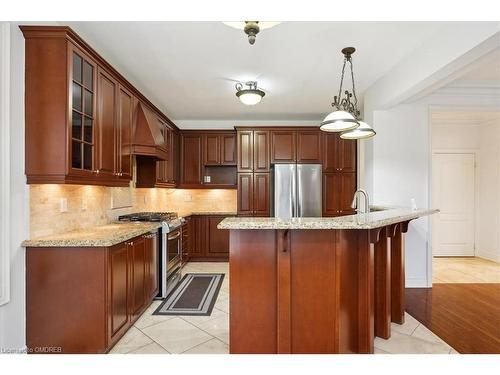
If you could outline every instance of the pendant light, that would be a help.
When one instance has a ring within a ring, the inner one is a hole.
[[[244,84],[249,87],[244,89],[242,83],[237,83],[235,86],[237,91],[236,95],[243,104],[248,105],[254,105],[258,104],[265,95],[265,92],[260,89],[258,89],[256,81],[249,81]]]
[[[335,96],[332,105],[334,111],[327,115],[321,123],[320,130],[328,132],[341,132],[341,138],[346,139],[353,139],[368,138],[376,134],[369,125],[360,120],[360,112],[358,108],[358,102],[355,90],[355,85],[352,60],[352,55],[355,51],[355,47],[346,47],[341,51],[344,56],[344,60],[341,77],[338,96]],[[351,74],[352,92],[345,90],[342,98],[342,92],[345,70],[347,64],[349,64]],[[356,132],[359,128],[360,130]]]
[[[242,21],[238,22],[222,22],[227,25],[234,28],[243,30],[248,37],[248,42],[252,45],[255,43],[257,34],[262,30],[278,25],[278,24],[282,22],[260,21]]]

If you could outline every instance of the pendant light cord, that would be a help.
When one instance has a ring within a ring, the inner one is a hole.
[[[344,58],[344,61],[342,71],[340,84],[339,88],[338,99],[339,100],[338,103],[340,105],[342,90],[343,83],[345,71],[346,61],[347,63],[347,58]]]

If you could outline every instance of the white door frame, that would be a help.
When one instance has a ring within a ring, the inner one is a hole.
[[[10,301],[10,28],[11,26],[9,22],[1,22],[0,25],[0,306]]]

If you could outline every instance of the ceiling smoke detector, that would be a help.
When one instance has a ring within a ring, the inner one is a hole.
[[[234,28],[240,29],[244,31],[248,36],[248,41],[252,46],[255,42],[257,34],[262,30],[273,27],[281,22],[257,21],[241,21],[239,22],[222,22],[225,24]]]

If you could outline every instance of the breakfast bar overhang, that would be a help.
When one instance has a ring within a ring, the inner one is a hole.
[[[414,210],[402,208],[379,209],[371,213],[329,218],[295,218],[291,219],[244,217],[226,218],[219,224],[218,229],[230,229],[230,352],[235,354],[252,353],[373,353],[375,336],[386,339],[390,337],[391,322],[402,324],[404,320],[404,295],[405,283],[404,260],[404,236],[411,220],[438,212],[437,210]]]

